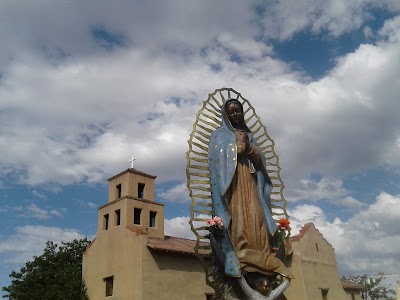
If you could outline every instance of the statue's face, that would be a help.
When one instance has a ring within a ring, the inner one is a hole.
[[[229,120],[233,127],[236,127],[242,124],[243,120],[243,110],[241,106],[237,103],[235,102],[231,102],[225,109],[227,116]]]

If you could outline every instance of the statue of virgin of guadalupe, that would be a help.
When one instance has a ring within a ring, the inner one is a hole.
[[[213,251],[217,252],[218,262],[224,269],[225,275],[240,279],[240,284],[249,284],[257,289],[266,285],[269,278],[277,274],[282,275],[288,279],[292,278],[291,273],[280,259],[273,253],[271,244],[272,238],[277,230],[277,226],[271,214],[270,194],[272,185],[265,168],[265,158],[245,123],[242,104],[237,99],[228,99],[221,108],[222,122],[220,127],[211,134],[209,145],[209,164],[213,203],[215,214],[221,218],[224,224],[221,242],[212,237]]]
[[[273,244],[273,238],[278,228],[272,214],[270,194],[273,186],[266,167],[266,159],[251,131],[245,122],[243,105],[238,99],[230,98],[221,103],[219,127],[212,131],[208,144],[208,168],[213,211],[213,215],[221,218],[223,225],[221,230],[212,232],[209,236],[214,264],[213,273],[214,279],[218,277],[230,283],[235,282],[241,290],[234,295],[218,299],[232,299],[267,300],[278,299],[289,285],[292,275],[283,262],[285,255],[284,243],[281,243],[279,252],[284,254],[279,258]],[[279,285],[272,287],[272,283],[278,275],[282,278]]]

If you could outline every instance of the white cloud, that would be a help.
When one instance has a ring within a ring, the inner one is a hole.
[[[98,208],[99,205],[97,205],[94,203],[89,201],[88,203],[87,203],[90,208]]]
[[[312,200],[325,199],[323,198],[333,199],[345,196],[350,192],[342,187],[342,182],[340,179],[328,178],[322,178],[318,181],[307,179],[299,180],[300,185],[297,191],[297,197],[292,197],[291,200],[307,199]]]
[[[48,219],[49,217],[49,212],[46,210],[40,208],[36,205],[34,204],[32,204],[30,205],[23,210],[26,212],[26,216],[30,216],[37,219]],[[25,216],[25,213],[24,214]]]
[[[80,233],[73,229],[39,226],[30,226],[21,226],[15,228],[15,233],[0,241],[0,253],[4,256],[3,263],[23,263],[31,259],[35,255],[40,255],[45,247],[46,242],[50,240],[60,244],[62,241],[67,242],[85,237]]]
[[[360,200],[358,200],[351,196],[351,191],[343,187],[343,183],[342,180],[335,178],[328,178],[324,177],[319,180],[307,179],[298,180],[297,182],[291,182],[291,187],[286,196],[287,201],[310,200],[314,200],[312,201],[323,200],[327,200],[337,205],[355,209],[358,209],[364,205]]]
[[[166,219],[164,223],[165,229],[165,234],[171,236],[181,237],[182,238],[195,239],[195,234],[191,231],[189,223],[190,217],[176,217],[171,219]]]
[[[186,183],[182,183],[174,186],[168,190],[162,192],[158,195],[163,199],[165,199],[168,201],[173,202],[186,203],[190,203],[190,199],[189,194]]]
[[[49,66],[38,76],[35,66],[28,62],[22,70],[17,65],[6,81],[7,89],[0,89],[3,99],[10,99],[6,107],[14,117],[3,118],[1,149],[10,149],[1,158],[0,164],[6,169],[20,170],[20,180],[31,185],[52,181],[67,184],[80,181],[96,182],[128,166],[126,161],[133,152],[137,158],[136,167],[159,175],[159,179],[182,179],[185,162],[182,158],[187,148],[186,142],[199,105],[213,89],[229,83],[251,101],[264,122],[269,126],[282,162],[295,178],[307,178],[310,172],[324,173],[331,176],[388,163],[400,165],[400,158],[385,155],[397,151],[398,126],[395,111],[398,87],[390,83],[398,76],[395,45],[387,44],[384,49],[373,45],[365,45],[353,53],[339,59],[337,67],[326,77],[319,81],[302,84],[296,74],[289,75],[287,67],[276,60],[264,58],[240,66],[223,57],[220,61],[223,70],[216,74],[206,67],[208,57],[195,56],[188,63],[175,56],[149,57],[137,50],[104,58],[61,65],[56,68]],[[165,102],[179,95],[183,99],[180,103]],[[26,109],[32,101],[36,101],[34,108]],[[146,85],[147,78],[151,78],[152,86]],[[140,74],[131,72],[140,68]],[[111,79],[118,73],[118,80]],[[53,102],[49,95],[56,95]],[[130,89],[133,81],[136,89]]]
[[[394,196],[383,192],[377,197],[377,201],[369,206],[367,210],[361,212],[352,217],[352,222],[362,227],[361,223],[362,224],[368,223],[369,224],[374,224],[372,228],[376,227],[381,233],[389,236],[393,234],[395,235],[400,233],[399,229],[397,225],[400,217],[400,195]]]
[[[355,209],[359,209],[365,206],[365,204],[361,201],[354,198],[350,196],[347,196],[342,199],[337,199],[340,201],[335,203],[349,208]]]
[[[227,26],[235,23],[229,18],[223,22],[223,29],[215,36],[203,28],[202,53],[190,46],[186,55],[178,51],[148,51],[147,44],[131,44],[111,52],[95,52],[89,57],[76,50],[76,55],[67,57],[55,64],[36,54],[19,53],[15,60],[9,62],[1,80],[0,97],[5,100],[0,105],[1,111],[7,111],[0,120],[0,166],[23,183],[34,185],[52,182],[66,184],[101,181],[117,171],[128,167],[127,161],[133,152],[137,158],[136,168],[158,175],[159,181],[174,180],[182,181],[184,177],[186,142],[197,111],[208,93],[219,87],[232,86],[250,100],[275,140],[283,169],[287,187],[298,178],[309,178],[311,173],[332,177],[389,164],[396,168],[400,165],[399,151],[400,126],[397,115],[399,87],[396,83],[400,70],[397,59],[399,52],[398,40],[393,39],[362,45],[353,53],[337,58],[336,67],[325,77],[317,81],[304,82],[302,74],[292,72],[287,64],[269,56],[270,48],[253,39],[249,25],[243,25],[253,14],[247,11],[246,19],[240,21],[241,30],[237,34]],[[380,36],[393,35],[398,22],[396,18],[386,22]],[[124,28],[126,34],[130,33],[124,21],[109,20],[109,13],[105,20],[119,23],[109,27],[119,32]],[[245,59],[241,65],[231,60],[229,51],[235,51]],[[76,32],[90,21],[77,18]],[[210,64],[220,64],[220,72],[211,71]],[[241,35],[246,36],[246,43],[238,44]],[[71,40],[64,37],[63,44],[70,45]],[[32,15],[44,13],[33,8]]]
[[[306,85],[294,85],[290,87],[283,87],[273,99],[287,99],[279,101],[291,109],[281,109],[276,119],[276,124],[283,126],[277,129],[278,135],[276,141],[281,161],[286,167],[292,178],[309,178],[305,174],[322,174],[326,177],[336,177],[366,169],[389,165],[397,169],[399,165],[399,156],[394,154],[399,148],[397,141],[400,135],[397,114],[400,109],[398,100],[399,86],[397,82],[399,66],[399,62],[396,58],[399,54],[399,45],[395,43],[375,45],[368,44],[362,45],[355,52],[344,56],[337,60],[337,65],[327,76],[318,81],[312,82]],[[279,124],[279,119],[284,120],[285,125]],[[282,174],[286,176],[287,171]]]
[[[297,228],[297,233],[304,224],[309,223],[314,223],[317,227],[318,225],[317,223],[319,220],[325,222],[325,215],[321,208],[317,207],[319,206],[305,204],[303,205],[299,205],[292,211],[290,211],[290,219],[292,223],[292,229]]]
[[[258,42],[251,38],[245,39],[240,39],[235,35],[231,33],[222,33],[218,38],[218,40],[224,48],[232,51],[241,57],[255,58],[259,58],[264,56],[268,54],[272,54],[273,52],[271,46],[267,47],[264,43]]]
[[[400,16],[397,16],[392,19],[385,21],[383,27],[379,30],[379,34],[384,37],[388,39],[391,43],[400,41]]]
[[[49,213],[50,215],[58,217],[62,217],[62,215],[59,211],[52,209],[54,210],[50,210]]]
[[[391,12],[395,12],[399,10],[400,6],[396,0],[384,0],[380,1],[370,0],[359,0],[355,1],[337,0],[331,0],[327,1],[315,0],[300,1],[292,0],[269,2],[264,17],[264,33],[267,37],[278,38],[283,40],[292,38],[294,34],[305,30],[309,30],[314,33],[326,32],[335,37],[351,31],[359,29],[368,21],[372,19],[374,10],[384,8]]]
[[[16,46],[20,52],[27,52],[26,48],[31,48],[47,58],[55,60],[60,57],[79,54],[85,56],[96,55],[104,51],[97,46],[105,41],[95,40],[91,33],[96,28],[102,28],[115,35],[122,36],[123,44],[141,46],[154,56],[162,49],[173,52],[180,51],[187,54],[204,45],[209,41],[217,37],[218,33],[229,32],[234,33],[237,39],[249,36],[255,36],[258,30],[250,23],[254,18],[254,12],[251,8],[251,3],[234,0],[228,2],[200,1],[169,1],[162,4],[158,1],[134,2],[119,1],[117,5],[105,2],[98,2],[95,8],[75,0],[66,4],[43,0],[41,5],[22,5],[11,2],[3,3],[0,16],[6,26],[2,26],[0,33],[8,42],[3,49],[4,54],[0,61],[7,61],[8,56],[15,54],[13,50]],[[19,18],[19,22],[14,21]]]
[[[46,195],[35,190],[34,191],[33,189],[32,194],[41,199],[46,200],[47,198],[47,196]]]
[[[374,34],[372,30],[369,26],[365,26],[363,29],[363,33],[365,38],[368,39],[373,38],[374,36]]]
[[[39,220],[47,220],[53,217],[61,217],[63,216],[61,212],[55,209],[48,209],[42,208],[37,205],[33,203],[30,204],[25,206],[5,206],[2,208],[2,212],[16,212],[18,217],[31,218]]]
[[[164,224],[165,226],[165,234],[167,235],[190,239],[196,239],[195,235],[192,231],[189,222],[191,217],[185,216],[180,216],[170,219],[166,219]],[[205,221],[194,221],[193,224],[199,235],[205,235],[209,233],[208,231],[199,229],[200,227],[207,226]],[[195,217],[205,219],[209,219],[211,216],[203,214],[199,214]]]

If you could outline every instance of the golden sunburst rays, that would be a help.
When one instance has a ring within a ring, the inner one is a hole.
[[[225,100],[233,98],[238,100],[243,104],[245,122],[256,140],[260,149],[264,153],[266,160],[266,168],[269,176],[272,182],[271,201],[272,214],[277,223],[281,217],[287,217],[286,208],[287,203],[283,195],[284,184],[281,179],[280,174],[279,159],[275,152],[274,148],[275,144],[268,134],[266,128],[247,99],[243,98],[242,95],[231,88],[222,88],[216,90],[210,94],[197,114],[193,128],[188,141],[189,148],[186,154],[187,160],[186,172],[187,178],[187,185],[192,202],[190,210],[191,214],[190,223],[191,229],[195,235],[197,240],[195,249],[196,255],[202,262],[206,271],[206,282],[213,287],[218,283],[213,281],[211,274],[212,269],[211,248],[209,244],[209,240],[206,220],[211,218],[214,214],[212,203],[211,189],[208,162],[208,145],[211,133],[221,125],[222,120],[220,109]]]

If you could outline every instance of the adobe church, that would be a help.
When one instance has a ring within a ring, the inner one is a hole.
[[[196,241],[164,235],[164,204],[155,201],[154,189],[156,176],[150,175],[132,168],[130,168],[108,179],[109,183],[108,203],[98,208],[98,229],[96,237],[83,255],[83,278],[86,284],[88,295],[91,300],[130,300],[135,299],[144,300],[173,299],[206,300],[212,298],[213,290],[206,285],[204,269],[200,261],[196,258],[194,248]],[[312,224],[306,224],[298,235],[291,238],[294,251],[288,262],[290,270],[295,276],[282,299],[295,300],[361,300],[360,291],[362,286],[347,282],[341,282],[338,274],[334,249]]]

